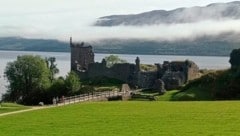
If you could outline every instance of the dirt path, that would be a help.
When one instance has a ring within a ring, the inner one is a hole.
[[[32,107],[29,109],[22,110],[10,112],[0,114],[0,117],[14,114],[26,112],[31,111],[37,110],[51,108],[56,107],[58,106],[35,106],[37,107]]]
[[[71,103],[60,103],[56,105],[52,105],[40,106],[36,106],[32,107],[29,109],[22,110],[10,112],[0,114],[0,117],[9,115],[21,113],[31,111],[45,109],[52,108],[56,107],[63,106],[71,104],[73,104],[73,102],[69,102]],[[79,102],[81,102],[80,100]]]

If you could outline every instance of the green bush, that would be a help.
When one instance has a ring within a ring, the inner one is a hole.
[[[72,95],[77,94],[81,86],[80,79],[79,77],[75,72],[71,71],[66,77],[65,82],[65,86],[68,93],[68,95]]]
[[[111,67],[115,64],[123,63],[127,63],[127,61],[123,59],[119,58],[119,56],[115,55],[109,55],[111,56],[106,56],[104,59],[106,62],[107,67]]]
[[[156,71],[157,70],[157,66],[155,65],[141,64],[140,67],[141,70],[144,71]]]
[[[92,93],[96,91],[94,87],[92,86],[86,85],[82,87],[79,92],[80,92],[81,94]]]
[[[240,58],[239,60],[240,56],[240,49],[235,49],[231,52],[230,56],[230,60],[229,61],[231,65],[231,67],[234,71],[235,70],[240,68]]]

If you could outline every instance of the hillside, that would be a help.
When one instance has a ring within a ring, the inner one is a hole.
[[[232,70],[223,70],[221,71],[211,72],[205,75],[200,78],[193,81],[188,84],[179,92],[174,94],[173,97],[176,100],[226,100],[239,100],[240,98],[240,76],[239,72],[236,72]]]
[[[212,37],[208,36],[199,38],[193,41],[185,39],[186,40],[181,40],[173,42],[162,41],[140,40],[130,40],[112,39],[96,41],[89,42],[93,45],[95,53],[103,53],[126,54],[139,54],[172,55],[194,55],[217,56],[228,56],[233,49],[240,48],[240,42],[231,41],[228,37],[232,37],[230,39],[236,39],[237,34],[228,33]],[[0,38],[0,50],[6,50],[29,51],[37,51],[60,52],[66,52],[70,51],[69,43],[55,40],[31,39],[20,38],[12,37],[7,38]]]
[[[96,21],[95,25],[98,26],[117,26],[121,25],[134,26],[148,25],[165,24],[172,24],[187,23],[191,23],[203,21],[208,20],[213,20],[218,21],[230,19],[240,19],[240,4],[239,0],[234,2],[224,3],[215,3],[202,7],[180,8],[168,11],[164,10],[156,10],[142,13],[138,14],[122,15],[113,15],[101,17]]]
[[[184,55],[207,56],[228,56],[233,49],[240,48],[240,41],[237,40],[237,35],[239,34],[233,33],[225,33],[215,36],[203,36],[198,38],[194,40],[187,39],[183,39],[174,41],[163,41],[151,40],[131,39],[125,40],[117,39],[113,39],[103,40],[95,42],[93,42],[94,48],[96,52],[106,53],[110,53],[133,54],[142,54],[169,55]]]
[[[0,50],[7,50],[24,51],[40,51],[65,52],[70,50],[69,45],[68,43],[62,42],[57,40],[43,39],[29,39],[18,37],[0,37]]]

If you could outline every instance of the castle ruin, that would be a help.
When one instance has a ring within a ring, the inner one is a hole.
[[[170,62],[166,61],[162,64],[155,63],[157,69],[153,71],[142,71],[140,65],[140,57],[136,57],[135,64],[128,63],[116,64],[109,68],[106,65],[106,61],[103,59],[101,63],[97,62],[94,62],[94,54],[91,45],[86,43],[73,43],[71,37],[70,41],[71,51],[71,69],[80,75],[81,79],[92,79],[102,77],[114,78],[120,80],[129,84],[130,86],[140,88],[154,88],[154,86],[160,86],[155,84],[162,81],[163,81],[166,89],[175,89],[183,85],[189,81],[194,79],[198,77],[199,69],[197,65],[193,62],[188,60],[184,61],[176,61]]]
[[[83,43],[85,42],[79,43],[74,43],[72,42],[72,38],[70,38],[71,55],[71,70],[76,71],[78,71],[83,72],[88,70],[88,68],[89,64],[94,63],[94,54],[92,50],[92,46],[89,44]]]

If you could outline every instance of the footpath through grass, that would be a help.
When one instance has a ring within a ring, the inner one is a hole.
[[[12,103],[2,103],[0,107],[0,114],[10,112],[22,110],[30,108],[25,106],[24,106]]]
[[[232,135],[239,135],[240,121],[240,102],[103,102],[99,103],[83,103],[79,104],[34,111],[18,114],[0,117],[1,122],[0,125],[1,130],[0,135],[5,136],[38,136],[42,135],[55,136],[136,136],[158,136],[163,135],[170,136],[177,135],[190,136],[207,135],[211,136]]]

